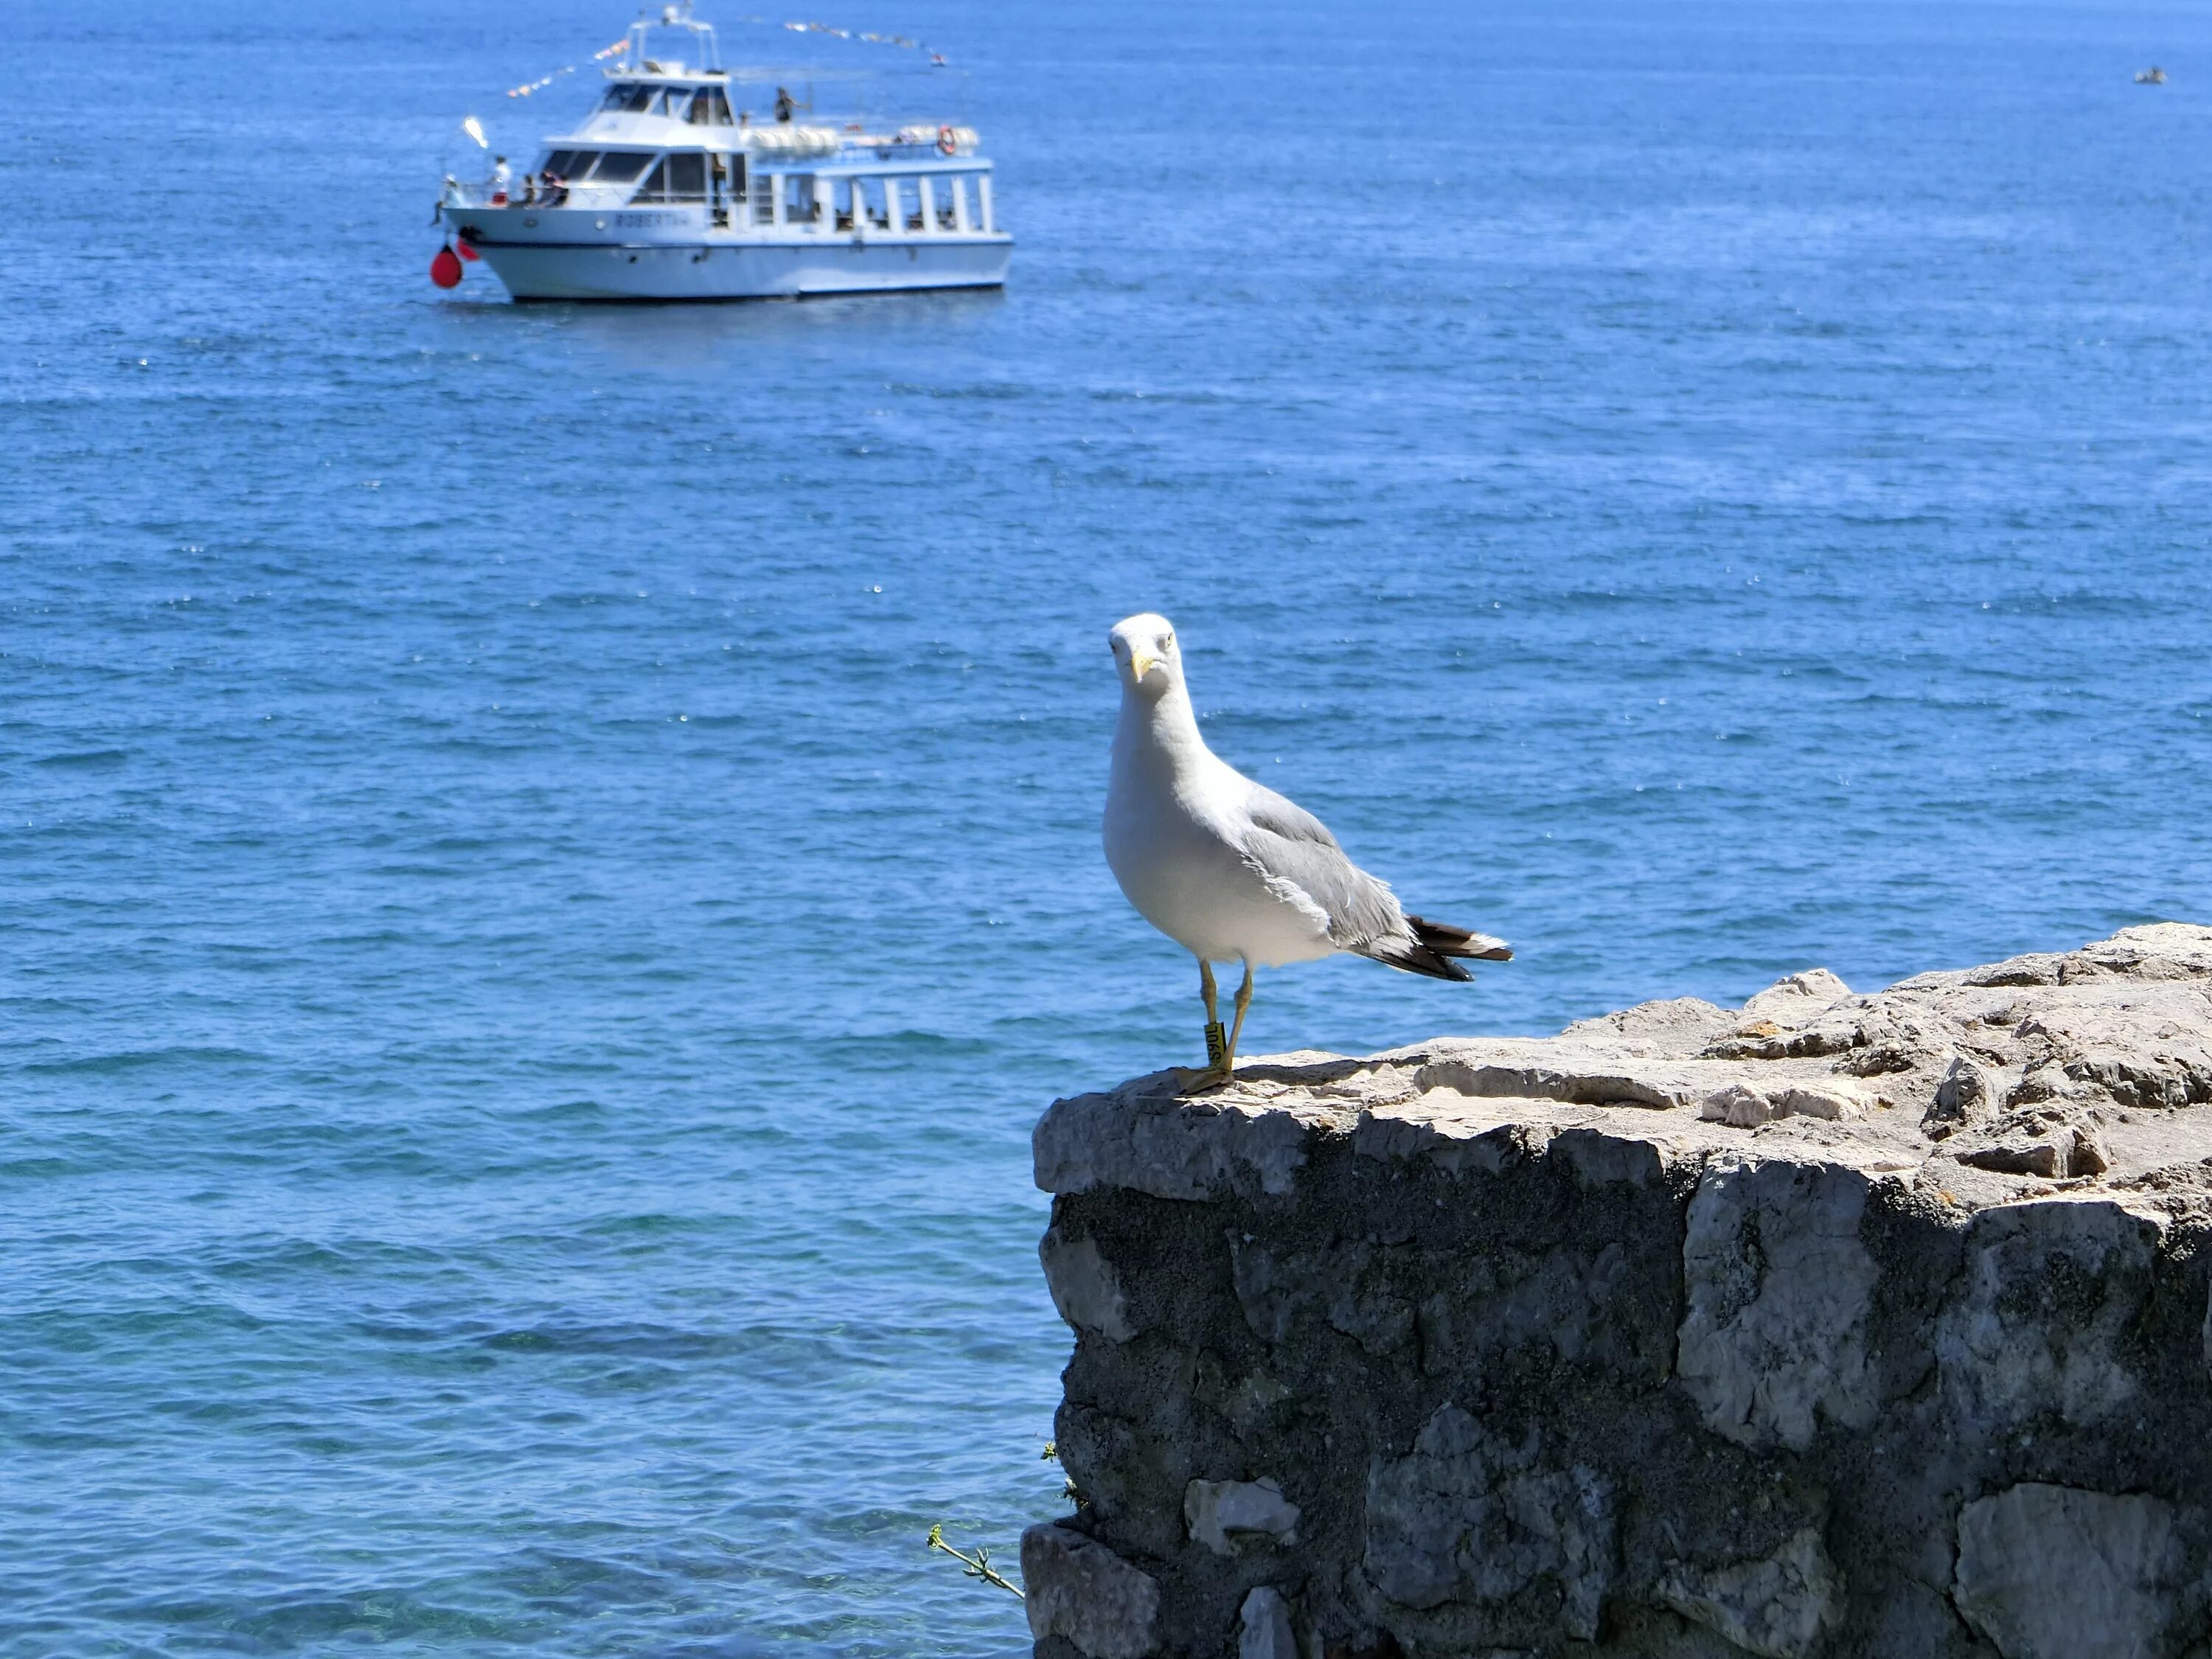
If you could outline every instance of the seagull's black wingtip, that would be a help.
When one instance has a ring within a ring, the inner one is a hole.
[[[1498,961],[1511,960],[1513,953],[1510,946],[1500,939],[1444,923],[1433,922],[1419,916],[1409,915],[1405,920],[1418,944],[1441,957]]]
[[[1373,959],[1401,970],[1450,981],[1470,981],[1474,976],[1468,970],[1413,939],[1401,938],[1378,943],[1359,951]]]

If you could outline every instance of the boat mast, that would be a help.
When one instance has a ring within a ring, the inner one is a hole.
[[[698,61],[686,65],[696,70],[720,72],[718,37],[713,25],[697,21],[693,15],[693,0],[671,0],[661,6],[657,19],[643,12],[628,31],[626,52],[628,72],[643,73],[647,61],[647,48],[650,32],[656,28],[687,30],[692,37]]]

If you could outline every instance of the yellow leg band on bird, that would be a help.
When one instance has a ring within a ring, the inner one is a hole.
[[[1205,1038],[1208,1067],[1218,1068],[1223,1065],[1227,1051],[1227,1040],[1225,1029],[1219,1021],[1207,1023],[1205,1028]]]

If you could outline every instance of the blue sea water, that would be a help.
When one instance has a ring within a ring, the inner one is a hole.
[[[1140,607],[1176,618],[1212,743],[1322,814],[1420,910],[1511,937],[1519,959],[1455,988],[1347,960],[1263,977],[1246,1048],[1367,1049],[1447,1031],[1537,1031],[1644,996],[1735,997],[1816,963],[1860,985],[2212,911],[2210,12],[2181,5],[1131,3],[860,0],[828,21],[923,36],[955,61],[933,86],[885,56],[732,27],[733,56],[883,72],[866,95],[981,127],[1018,247],[1005,294],[708,308],[512,307],[479,266],[452,296],[428,285],[428,205],[470,111],[516,151],[566,111],[498,94],[612,38],[626,17],[588,0],[289,8],[263,0],[7,7],[0,184],[11,207],[0,319],[0,1653],[70,1654],[1015,1655],[1019,1609],[921,1547],[927,1527],[1001,1550],[1059,1506],[1060,1472],[1040,1458],[1068,1344],[1039,1282],[1026,1134],[1051,1097],[1200,1054],[1191,966],[1125,908],[1095,842],[1115,692],[1104,629]]]

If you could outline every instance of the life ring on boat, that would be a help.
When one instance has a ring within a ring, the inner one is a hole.
[[[937,137],[937,146],[940,152],[947,155],[956,155],[957,149],[957,139],[952,125],[944,125],[939,127]]]

